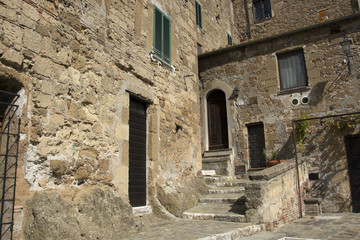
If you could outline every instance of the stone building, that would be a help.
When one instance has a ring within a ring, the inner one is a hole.
[[[263,155],[251,150],[251,139],[261,135],[267,151],[279,150],[284,158],[293,158],[288,150],[291,146],[291,122],[304,110],[310,116],[328,115],[331,107],[333,113],[355,112],[359,101],[358,84],[358,54],[351,57],[353,74],[348,76],[342,50],[339,43],[345,35],[353,41],[352,52],[358,52],[359,30],[358,1],[313,1],[311,6],[296,1],[264,0],[228,0],[222,1],[192,0],[0,0],[0,85],[2,105],[0,111],[2,132],[0,146],[2,159],[18,160],[17,172],[1,165],[2,171],[16,177],[15,203],[5,203],[3,208],[15,209],[14,236],[20,239],[39,239],[53,236],[76,239],[117,238],[144,228],[143,223],[133,216],[132,211],[153,214],[165,212],[164,207],[177,216],[194,204],[205,187],[200,178],[202,169],[216,170],[224,175],[246,174],[249,169],[263,167]],[[346,158],[342,157],[335,169],[337,174],[331,174],[333,190],[323,190],[329,202],[339,202],[337,209],[349,211],[349,187],[344,185],[347,179]],[[306,73],[299,89],[291,89],[279,83],[278,65],[292,53],[299,58]],[[215,116],[214,121],[219,120],[220,135],[211,135],[208,116]],[[318,174],[321,167],[315,161],[322,158],[322,152],[318,150],[312,157],[311,171]],[[291,100],[295,97],[302,101],[304,96],[308,96],[309,103],[291,105]],[[4,181],[2,194],[12,184]],[[9,225],[4,224],[0,227],[4,233]],[[219,151],[223,159],[219,162],[216,155]],[[16,136],[19,125],[19,140],[9,136]],[[215,109],[212,115],[208,115],[208,109]]]
[[[205,160],[203,167],[210,169],[217,165],[219,171],[245,173],[246,171],[265,167],[264,148],[269,158],[273,153],[280,159],[295,159],[295,145],[297,146],[299,160],[308,162],[311,185],[309,196],[321,198],[323,210],[329,212],[350,211],[352,205],[359,201],[355,191],[351,200],[345,139],[359,132],[358,120],[347,119],[354,124],[346,128],[333,125],[346,119],[326,118],[333,115],[359,112],[359,85],[358,81],[359,67],[359,16],[358,1],[314,1],[310,3],[295,1],[233,1],[234,7],[235,25],[239,32],[240,43],[234,46],[206,53],[199,56],[199,69],[201,90],[203,149],[211,149],[211,139],[215,138],[233,150],[225,163],[220,164]],[[298,139],[299,144],[294,144],[292,120],[312,118],[325,117],[321,119],[304,121],[306,133],[302,139]],[[340,44],[346,37],[352,40],[350,57],[346,56]],[[215,105],[227,118],[217,120],[213,110],[207,106]],[[216,132],[207,125],[212,121],[218,121],[221,131]],[[358,115],[353,115],[354,119],[358,119]],[[354,179],[354,185],[359,181]]]

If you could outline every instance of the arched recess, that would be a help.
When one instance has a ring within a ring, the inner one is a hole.
[[[224,99],[226,112],[223,112],[223,114],[226,114],[226,119],[227,129],[224,131],[227,131],[227,136],[228,142],[227,147],[231,149],[233,144],[232,135],[231,130],[233,126],[233,122],[231,116],[233,116],[233,111],[230,107],[230,104],[228,98],[232,95],[233,90],[230,86],[225,83],[220,81],[215,80],[208,84],[205,84],[204,89],[201,93],[201,102],[202,124],[202,151],[206,151],[210,150],[209,136],[209,132],[208,105],[208,97],[214,94],[214,99],[216,94],[222,92],[224,95]]]
[[[225,94],[222,90],[216,89],[208,93],[207,98],[207,107],[208,129],[208,138],[209,150],[216,150],[227,149],[229,148],[228,131],[227,117],[226,102],[226,98]]]

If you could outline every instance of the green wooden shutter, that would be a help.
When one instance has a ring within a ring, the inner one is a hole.
[[[196,23],[201,29],[202,27],[202,8],[200,4],[196,1]]]
[[[155,55],[160,56],[161,56],[162,48],[162,13],[156,8],[155,7],[154,14],[154,47]]]
[[[165,62],[168,64],[171,64],[171,22],[169,18],[161,12],[158,8],[154,7],[154,45],[153,50],[155,54],[156,57]]]
[[[164,16],[163,19],[163,52],[162,50],[163,56],[163,60],[168,63],[171,63],[171,27],[170,20]]]
[[[231,35],[227,33],[228,45],[233,45],[232,39]]]

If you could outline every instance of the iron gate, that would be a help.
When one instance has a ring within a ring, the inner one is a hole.
[[[1,205],[0,212],[1,216],[0,223],[0,233],[1,239],[12,239],[13,231],[15,194],[18,152],[19,145],[20,119],[15,115],[18,107],[15,103],[19,97],[19,95],[3,91],[0,91],[0,185]]]

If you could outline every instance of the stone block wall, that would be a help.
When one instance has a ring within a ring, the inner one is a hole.
[[[245,214],[248,221],[266,223],[271,229],[282,223],[287,223],[300,217],[300,208],[302,213],[304,212],[304,197],[309,186],[307,169],[306,164],[299,165],[299,176],[301,200],[301,206],[299,206],[299,197],[297,183],[296,165],[294,161],[289,161],[250,175],[250,177],[253,181],[245,186],[246,207],[247,209]]]
[[[345,33],[332,33],[330,26],[326,26],[318,28],[252,44],[239,45],[236,50],[232,49],[228,51],[224,50],[200,56],[199,64],[200,68],[200,80],[207,86],[216,81],[221,81],[231,89],[237,89],[236,98],[229,100],[231,120],[234,124],[234,128],[230,137],[234,143],[238,156],[238,161],[246,163],[248,159],[247,132],[246,123],[264,122],[266,150],[278,150],[280,158],[284,159],[293,158],[292,120],[298,118],[302,113],[306,113],[310,116],[322,116],[331,114],[356,111],[359,100],[358,83],[356,79],[357,73],[353,72],[353,76],[348,76],[347,65],[344,61],[346,57],[340,45]],[[288,92],[281,91],[276,54],[294,50],[295,49],[303,49],[308,80],[308,87],[302,91]],[[359,23],[359,19],[342,22],[342,27],[349,30],[347,34],[353,40],[352,51],[354,55],[352,61],[353,71],[357,71],[355,67],[358,61],[357,49],[358,47],[356,43],[359,39],[359,32],[355,29]],[[308,105],[291,106],[291,97],[300,97],[307,96],[311,99]]]
[[[233,5],[233,1],[229,0],[221,1],[209,1],[199,0],[198,3],[200,3],[203,9],[202,14],[203,25],[202,28],[197,27],[197,43],[201,45],[202,53],[210,51],[215,49],[222,48],[226,47],[228,45],[227,34],[232,35],[233,44],[238,44],[238,33],[239,29],[235,27],[234,22]]]
[[[335,22],[343,31],[337,32],[332,30],[332,24],[324,24],[315,28],[257,41],[241,44],[235,48],[225,49],[202,55],[199,60],[200,78],[205,89],[211,87],[214,82],[221,82],[233,91],[235,97],[228,100],[230,117],[228,121],[233,124],[232,130],[229,137],[235,151],[234,166],[245,165],[249,167],[249,153],[247,124],[260,122],[264,124],[265,147],[268,152],[278,151],[278,159],[294,159],[294,148],[292,130],[292,120],[297,118],[302,114],[312,117],[325,116],[333,114],[348,113],[359,111],[359,83],[357,79],[359,74],[359,65],[358,44],[360,35],[358,28],[360,22],[358,14],[351,19]],[[347,160],[344,151],[344,140],[340,137],[334,137],[334,143],[327,142],[319,152],[314,148],[307,149],[307,159],[316,159],[317,164],[335,161],[339,168],[324,169],[324,181],[330,176],[343,176],[335,178],[337,182],[330,190],[328,186],[323,188],[323,192],[315,191],[319,196],[329,194],[330,201],[328,205],[334,204],[336,197],[339,202],[347,203],[350,190],[346,184],[347,169],[343,167]],[[277,54],[289,52],[301,48],[304,54],[308,86],[300,90],[288,91],[281,91],[277,57]],[[352,39],[351,56],[352,75],[349,76],[347,58],[340,45],[345,35]],[[326,148],[326,144],[342,146],[339,152],[343,156],[335,158]],[[293,97],[301,98],[307,96],[311,101],[307,104],[299,104],[294,106],[290,103]],[[332,129],[323,129],[324,134],[331,134]]]
[[[233,0],[235,23],[236,28],[239,29],[239,41],[242,42],[250,40],[249,35],[253,39],[258,39],[305,27],[311,25],[335,19],[344,16],[346,16],[359,11],[358,3],[354,1],[339,1],[335,0],[329,1],[323,0],[310,2],[291,0],[286,1],[280,0],[270,0],[272,17],[258,22],[255,20],[254,15],[253,0]],[[247,20],[246,11],[249,13],[249,25]]]
[[[171,179],[182,182],[193,179],[201,169],[200,128],[200,111],[197,54],[197,38],[201,35],[201,43],[205,49],[217,48],[227,43],[226,32],[236,31],[231,28],[230,0],[216,5],[202,1],[205,34],[199,33],[195,20],[195,1],[137,0],[88,0],[84,1],[78,0],[0,0],[0,89],[16,92],[23,87],[21,111],[21,147],[19,163],[17,205],[26,212],[26,200],[31,198],[36,190],[56,190],[64,188],[80,188],[84,185],[108,186],[121,195],[128,196],[129,140],[129,99],[133,96],[148,103],[147,116],[147,189],[149,202],[156,194],[156,185]],[[154,6],[160,9],[171,21],[171,67],[156,59],[153,54],[154,20]],[[209,22],[216,11],[221,14],[221,21],[215,26]],[[216,33],[219,29],[224,29],[220,38]]]

